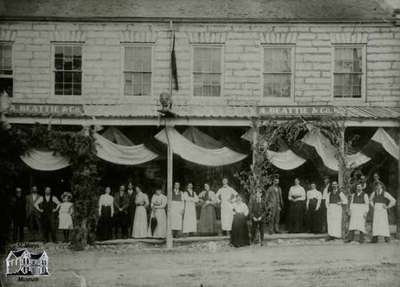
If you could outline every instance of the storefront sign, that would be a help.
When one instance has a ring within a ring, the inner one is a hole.
[[[334,106],[270,106],[268,107],[258,107],[258,114],[261,116],[287,117],[296,116],[325,116],[334,114]]]
[[[19,103],[15,103],[10,106],[9,113],[21,114],[34,115],[44,115],[49,116],[47,115],[79,116],[83,115],[84,111],[82,105],[67,104],[31,104]]]

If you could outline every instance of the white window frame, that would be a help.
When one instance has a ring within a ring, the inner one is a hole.
[[[224,94],[224,46],[223,44],[207,43],[194,43],[192,44],[191,55],[191,76],[190,74],[191,80],[191,99],[195,99],[219,100],[223,98]],[[194,68],[194,54],[195,48],[220,48],[221,57],[221,61],[220,66],[221,64],[220,85],[220,95],[218,96],[195,96],[194,93],[194,73],[195,75]]]
[[[51,42],[51,63],[50,67],[51,87],[51,96],[58,99],[76,99],[84,96],[84,70],[85,72],[84,66],[85,60],[84,62],[85,47],[84,42],[63,42],[57,41],[55,42]],[[58,46],[80,46],[81,48],[81,94],[79,95],[56,95],[55,92],[55,70],[56,72],[55,65],[55,47]]]
[[[296,64],[295,55],[295,48],[296,48],[295,44],[262,44],[261,47],[261,70],[260,68],[261,74],[261,97],[262,101],[269,102],[278,103],[276,104],[283,103],[293,103],[295,98],[295,62]],[[291,58],[291,78],[290,97],[264,97],[264,74],[275,74],[273,73],[265,73],[264,69],[265,49],[269,48],[282,48],[291,49],[291,54],[290,52]]]
[[[121,77],[120,84],[121,88],[120,91],[121,99],[122,97],[125,101],[134,100],[132,101],[143,99],[148,99],[153,97],[154,85],[154,74],[155,76],[154,69],[155,65],[154,64],[154,43],[152,42],[121,42],[121,65],[120,69],[121,69],[120,73]],[[125,49],[131,47],[146,47],[151,49],[151,58],[150,60],[151,66],[150,93],[147,97],[147,95],[139,96],[129,95],[125,95],[125,80],[124,76],[125,70]]]
[[[332,55],[331,62],[331,103],[356,102],[358,103],[366,101],[366,85],[367,71],[366,67],[367,63],[366,54],[366,44],[333,44],[331,54]],[[361,48],[362,64],[361,90],[361,97],[357,98],[351,98],[335,97],[334,85],[335,65],[335,48]]]

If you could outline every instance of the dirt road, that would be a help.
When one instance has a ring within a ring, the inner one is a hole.
[[[393,241],[389,244],[345,244],[341,242],[326,243],[320,240],[315,241],[271,243],[263,247],[255,246],[236,249],[231,248],[225,243],[200,243],[178,247],[173,251],[167,251],[159,247],[145,247],[141,245],[126,245],[103,247],[82,252],[74,252],[67,249],[53,249],[48,250],[51,276],[35,282],[23,282],[7,279],[5,286],[54,286],[58,287],[87,286],[101,287],[122,286],[223,286],[347,286],[355,287],[360,286],[400,287],[400,241]]]

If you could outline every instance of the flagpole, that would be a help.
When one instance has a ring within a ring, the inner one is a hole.
[[[167,211],[168,215],[167,230],[166,245],[167,249],[172,249],[173,247],[172,221],[171,212],[172,195],[173,175],[173,153],[172,148],[169,141],[168,132],[170,126],[172,126],[170,120],[167,116],[165,119],[166,126],[165,129],[168,141],[167,154]],[[169,80],[169,94],[172,99],[172,59],[170,59]],[[170,30],[169,28],[170,36],[170,57],[172,56],[173,40],[173,30],[172,21],[170,21]]]

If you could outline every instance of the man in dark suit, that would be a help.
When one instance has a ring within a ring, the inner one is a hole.
[[[41,216],[40,212],[35,208],[36,201],[37,202],[41,196],[38,193],[37,186],[32,186],[30,194],[26,196],[26,201],[25,199],[26,205],[25,204],[26,216],[29,230],[33,239],[38,240],[40,235],[41,229]]]
[[[261,188],[257,186],[256,190],[256,194],[252,195],[249,202],[249,214],[252,222],[251,231],[251,238],[254,244],[256,243],[255,236],[258,229],[260,236],[260,245],[263,246],[264,232],[264,224],[266,219],[267,213],[267,205],[265,200],[262,196],[263,193]]]
[[[50,187],[45,187],[44,195],[39,197],[35,204],[35,208],[41,213],[41,223],[43,238],[44,242],[49,242],[50,238],[55,243],[57,242],[57,238],[56,233],[57,229],[56,225],[57,217],[57,213],[60,203],[56,196],[53,195]]]
[[[121,230],[121,234],[123,238],[127,238],[128,236],[128,216],[129,198],[128,194],[125,191],[125,186],[121,185],[119,189],[119,192],[115,195],[114,199],[115,223],[115,234],[116,238],[118,238],[119,230]]]
[[[283,209],[284,204],[282,195],[282,191],[279,185],[279,178],[275,177],[273,181],[273,183],[267,190],[265,195],[265,199],[270,209],[271,213],[271,218],[269,224],[269,231],[271,234],[275,232],[276,233],[280,233],[279,227],[281,210]]]
[[[15,191],[15,195],[12,200],[13,216],[13,236],[14,242],[18,241],[23,243],[24,239],[24,229],[26,216],[25,213],[26,212],[25,207],[25,199],[22,194],[22,189],[18,186]]]

